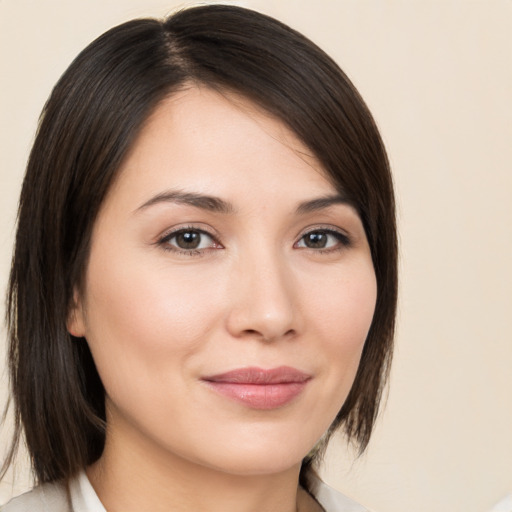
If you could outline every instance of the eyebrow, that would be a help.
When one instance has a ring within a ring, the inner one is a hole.
[[[172,203],[189,205],[201,209],[217,213],[230,214],[236,213],[236,209],[233,204],[218,197],[191,192],[187,192],[178,190],[171,190],[155,195],[136,209],[135,213],[157,204],[164,203]],[[296,207],[296,214],[301,215],[325,209],[337,204],[352,204],[348,198],[341,194],[336,194],[313,199],[302,202]]]
[[[171,190],[159,194],[153,197],[137,208],[136,212],[146,209],[156,204],[169,202],[173,203],[189,205],[201,209],[213,212],[227,214],[231,214],[235,212],[234,206],[230,203],[220,198],[199,193],[187,192],[176,190]]]
[[[314,199],[310,200],[300,203],[296,210],[296,214],[305,214],[310,213],[324,209],[328,208],[331,206],[338,204],[348,205],[352,206],[352,202],[345,196],[341,194],[335,194]]]

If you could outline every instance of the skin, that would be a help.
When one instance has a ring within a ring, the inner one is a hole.
[[[143,128],[104,203],[95,224],[84,290],[76,295],[76,305],[67,322],[70,333],[86,337],[106,390],[107,430],[105,450],[100,460],[86,471],[108,512],[151,510],[195,511],[232,512],[319,510],[317,503],[298,486],[300,463],[333,421],[352,385],[375,307],[376,283],[369,247],[360,218],[350,205],[340,201],[309,211],[296,211],[301,203],[338,194],[315,158],[284,125],[247,100],[233,94],[220,94],[204,87],[191,86],[161,103]],[[244,367],[273,368],[284,365],[294,367],[311,376],[303,391],[289,403],[271,410],[258,410],[221,395],[204,384],[202,377]],[[230,206],[228,211],[212,211],[197,204],[160,197],[177,192],[218,197]],[[183,239],[169,233],[182,228],[200,239],[200,245],[193,250],[183,250]],[[326,247],[311,246],[311,231]]]

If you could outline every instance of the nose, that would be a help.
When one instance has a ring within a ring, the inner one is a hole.
[[[231,277],[232,281],[230,307],[227,319],[227,328],[231,335],[237,338],[253,338],[268,342],[272,342],[280,339],[294,337],[301,330],[298,304],[299,298],[294,281],[293,273],[284,260],[277,255],[262,256],[260,251],[260,257],[254,256],[240,264]]]

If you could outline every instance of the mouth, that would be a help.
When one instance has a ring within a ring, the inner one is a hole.
[[[254,409],[267,410],[283,407],[293,401],[306,387],[312,376],[287,365],[271,369],[264,369],[253,367],[241,368],[220,374],[204,377],[200,379],[207,384],[209,388],[221,395]]]

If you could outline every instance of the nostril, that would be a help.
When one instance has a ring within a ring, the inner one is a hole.
[[[278,339],[281,339],[295,336],[295,329],[290,329],[283,334],[275,335],[266,335],[256,330],[252,329],[247,329],[249,330],[244,331],[247,337],[253,337],[261,340],[266,343],[271,343]]]

